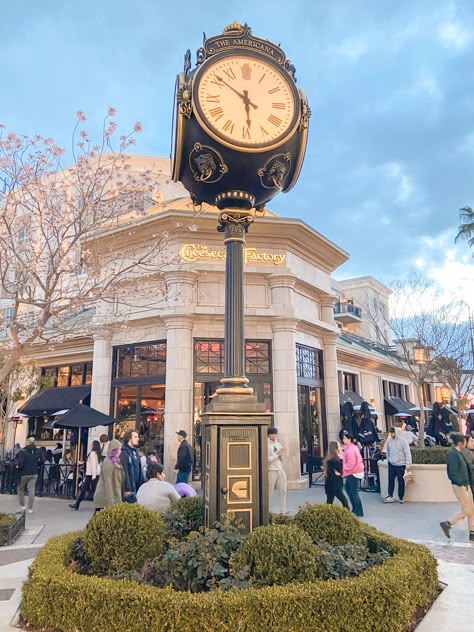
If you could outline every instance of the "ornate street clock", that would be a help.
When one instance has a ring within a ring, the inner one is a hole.
[[[203,47],[198,50],[196,68],[191,69],[190,52],[186,53],[184,71],[178,75],[176,87],[174,145],[172,149],[173,180],[182,182],[196,204],[206,202],[219,208],[260,209],[279,192],[286,192],[293,187],[300,173],[306,146],[310,111],[304,94],[296,86],[295,69],[281,48],[270,42],[253,36],[250,27],[234,23],[224,29],[224,34],[203,40]]]

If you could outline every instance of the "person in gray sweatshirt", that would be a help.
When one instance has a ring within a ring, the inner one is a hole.
[[[396,429],[392,427],[389,432],[389,437],[386,443],[386,450],[388,465],[388,496],[382,501],[386,503],[391,503],[395,502],[393,497],[396,479],[398,482],[398,489],[399,503],[404,504],[405,483],[404,476],[406,470],[409,471],[412,463],[411,451],[408,443]]]

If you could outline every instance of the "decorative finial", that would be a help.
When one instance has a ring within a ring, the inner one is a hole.
[[[225,33],[233,31],[241,31],[242,29],[243,28],[241,24],[236,21],[234,21],[234,23],[225,27],[223,31],[223,33]]]

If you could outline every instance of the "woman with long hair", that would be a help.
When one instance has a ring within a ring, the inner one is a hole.
[[[342,454],[342,449],[338,441],[331,441],[329,445],[328,453],[324,461],[323,466],[325,477],[325,488],[327,499],[327,504],[333,504],[334,498],[337,498],[345,508],[349,509],[349,504],[343,490],[343,466],[341,458]]]
[[[68,506],[74,510],[78,510],[81,503],[87,495],[93,495],[95,491],[100,471],[101,446],[99,441],[94,440],[90,451],[87,457],[86,462],[85,478],[82,484],[79,495],[74,503]]]
[[[354,438],[348,432],[343,432],[342,441],[344,446],[343,459],[343,474],[345,486],[352,508],[352,511],[356,516],[361,517],[364,515],[361,501],[358,492],[359,480],[364,477],[364,467],[360,451]]]

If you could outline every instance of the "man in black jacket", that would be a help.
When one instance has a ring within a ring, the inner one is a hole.
[[[39,469],[44,461],[41,451],[36,447],[34,437],[29,437],[26,442],[26,447],[17,455],[17,467],[19,476],[18,493],[19,504],[21,509],[25,510],[24,490],[26,485],[28,493],[28,513],[32,513],[35,495],[35,488]]]
[[[128,496],[137,492],[144,480],[140,459],[138,451],[139,436],[136,431],[128,431],[123,437],[123,444],[120,456],[120,461],[124,470],[124,495]]]
[[[187,441],[187,434],[185,430],[176,431],[178,442],[180,443],[177,454],[177,461],[174,469],[177,470],[177,476],[176,483],[187,483],[191,472],[192,462],[192,456],[191,447]]]

